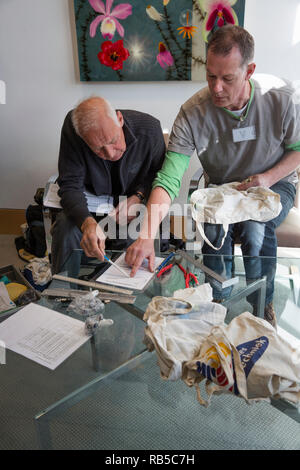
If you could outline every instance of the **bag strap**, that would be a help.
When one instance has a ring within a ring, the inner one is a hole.
[[[213,248],[215,250],[219,250],[221,249],[223,245],[228,232],[228,224],[223,224],[224,235],[221,241],[221,243],[219,247],[215,247],[208,239],[205,234],[201,223],[199,223],[198,222],[197,227],[201,236],[209,246]]]

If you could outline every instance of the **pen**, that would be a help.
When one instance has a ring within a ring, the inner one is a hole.
[[[172,252],[171,254],[166,257],[168,258],[165,258],[163,262],[156,268],[156,272],[159,272],[163,267],[167,265],[168,261],[175,255],[175,252]]]
[[[104,254],[104,259],[107,261],[113,266],[117,269],[124,275],[125,275],[125,276],[130,278],[130,275],[120,267],[112,261],[105,255]]]

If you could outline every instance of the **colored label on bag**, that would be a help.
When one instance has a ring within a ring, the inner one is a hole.
[[[218,352],[216,348],[213,346],[207,350],[205,354],[205,362],[197,361],[197,371],[202,375],[208,379],[216,383],[221,386],[227,386],[229,382],[221,364]],[[220,349],[225,357],[231,355],[231,351],[229,347],[223,342],[219,342],[218,345]]]
[[[225,386],[228,385],[228,380],[222,366],[220,366],[217,368],[212,367],[206,364],[199,361],[197,363],[197,371],[202,375],[208,379],[216,383],[221,386]]]
[[[229,382],[225,372],[221,364],[220,358],[217,349],[214,347],[210,347],[205,354],[205,362],[197,361],[197,372],[213,382],[223,387],[227,386]],[[262,356],[266,350],[269,344],[269,339],[265,336],[263,336],[241,344],[237,346],[237,350],[239,353],[241,362],[246,378],[247,378],[254,365]],[[221,341],[218,345],[224,355],[230,363],[229,364],[233,372],[234,384],[228,389],[235,394],[238,395],[239,393],[236,381],[236,377],[233,356],[228,346]]]
[[[255,363],[259,360],[266,350],[269,344],[269,340],[266,336],[262,336],[253,340],[243,343],[237,346],[237,349],[239,353],[241,361],[246,377],[247,378]]]

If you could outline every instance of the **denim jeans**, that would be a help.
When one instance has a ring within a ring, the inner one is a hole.
[[[226,278],[231,278],[233,271],[233,251],[235,238],[237,234],[240,239],[247,284],[264,276],[267,278],[266,293],[266,305],[273,300],[274,290],[274,282],[276,270],[277,240],[275,230],[283,221],[286,217],[290,209],[293,207],[296,191],[295,187],[290,183],[281,180],[269,188],[280,195],[282,207],[280,214],[275,218],[267,222],[259,222],[251,220],[229,225],[228,232],[221,250],[215,250],[205,243],[202,248],[204,265]],[[215,246],[219,245],[224,234],[222,225],[212,224],[204,224],[204,230],[207,237]],[[219,300],[229,297],[233,287],[228,287],[222,290],[217,283],[214,283],[211,278],[207,280],[212,284],[214,299]],[[250,295],[247,299],[254,306],[256,299],[255,293]],[[224,255],[222,256],[211,256],[213,255]]]

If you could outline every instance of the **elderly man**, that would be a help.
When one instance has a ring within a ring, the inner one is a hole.
[[[165,153],[165,145],[160,123],[156,118],[141,112],[130,110],[114,110],[106,100],[100,97],[93,97],[85,100],[67,114],[62,128],[59,158],[59,194],[63,211],[57,217],[52,232],[52,273],[58,273],[73,249],[82,247],[87,256],[103,259],[106,237],[95,214],[89,212],[84,191],[86,190],[98,196],[103,195],[113,196],[115,209],[114,216],[117,223],[123,220],[129,222],[133,217],[133,206],[145,201],[149,195],[154,177],[162,165]],[[119,249],[127,247],[131,240],[118,240],[110,247]],[[119,204],[119,196],[124,196],[123,200]]]
[[[153,185],[153,189],[148,202],[148,218],[142,228],[139,239],[127,250],[126,261],[132,268],[133,277],[144,258],[148,258],[150,270],[153,270],[153,241],[158,225],[167,212],[172,199],[177,195],[183,173],[188,166],[190,157],[195,149],[210,183],[218,185],[235,181],[241,182],[237,189],[245,190],[253,186],[266,186],[281,195],[282,211],[275,219],[265,223],[250,220],[242,223],[230,225],[224,245],[219,251],[214,251],[205,242],[202,253],[228,255],[229,262],[233,247],[234,232],[239,234],[243,255],[276,257],[277,245],[275,229],[283,221],[293,204],[297,179],[295,170],[300,164],[300,108],[291,86],[285,82],[270,76],[271,82],[265,85],[256,78],[251,78],[255,70],[254,58],[254,40],[246,30],[238,26],[227,25],[216,31],[212,36],[208,46],[206,69],[208,86],[194,95],[182,106],[173,126],[165,162]],[[272,303],[273,297],[275,271],[262,262],[258,269],[258,264],[244,258],[245,269],[248,283],[267,273],[267,287],[265,311],[265,318],[275,327],[276,317]],[[223,233],[219,225],[205,224],[205,232],[207,237],[215,246],[219,246]],[[217,257],[207,256],[205,263],[217,273],[219,269]],[[214,289],[215,300],[220,301],[229,293]]]

